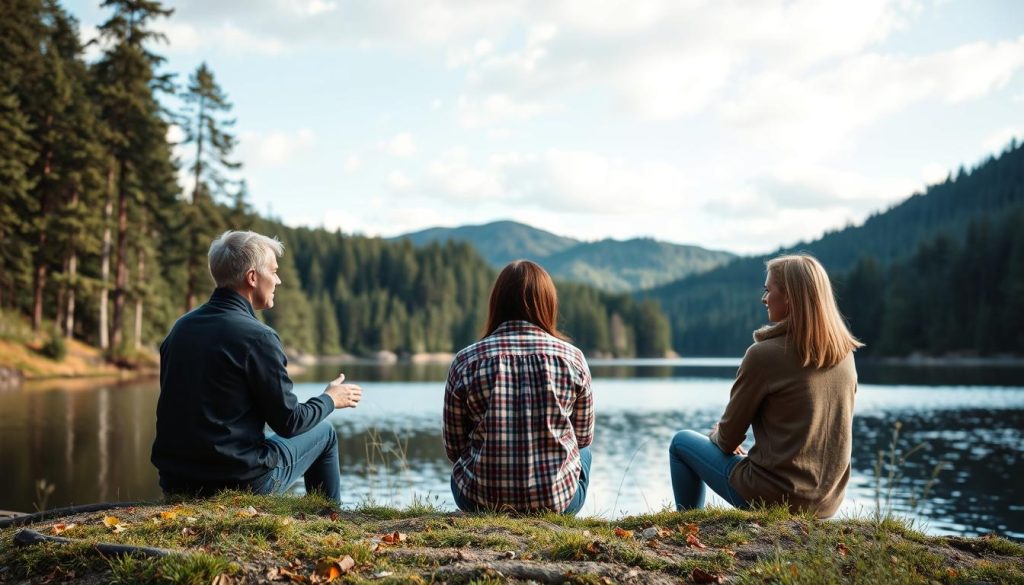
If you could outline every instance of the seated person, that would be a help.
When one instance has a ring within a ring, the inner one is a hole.
[[[691,430],[677,432],[670,446],[670,468],[676,508],[680,510],[704,507],[705,484],[734,506],[743,508],[755,502],[788,505],[793,511],[806,510],[820,517],[833,516],[843,499],[851,468],[852,422],[857,381],[853,350],[864,345],[850,334],[837,308],[829,278],[820,263],[809,255],[788,255],[769,260],[762,300],[771,324],[754,332],[755,343],[748,348],[739,368],[726,409],[709,437]],[[741,447],[747,428],[752,426],[755,442],[747,457]]]
[[[504,511],[518,513],[553,511],[573,515],[579,512],[585,500],[591,462],[590,445],[595,427],[590,371],[582,353],[556,329],[558,306],[556,289],[550,277],[537,263],[521,260],[510,263],[499,274],[491,292],[484,338],[459,352],[450,367],[444,398],[444,443],[448,457],[453,463],[451,486],[456,504],[464,511]]]
[[[252,232],[228,231],[212,243],[209,252],[209,270],[217,286],[208,302],[178,319],[160,347],[160,393],[157,406],[157,430],[151,460],[158,470],[164,494],[211,495],[220,489],[245,489],[261,494],[284,493],[297,478],[304,477],[307,493],[317,491],[340,504],[341,491],[336,432],[325,419],[334,409],[356,407],[363,393],[358,385],[344,383],[344,373],[330,383],[323,393],[299,404],[286,370],[287,360],[277,333],[257,319],[255,311],[273,308],[275,287],[282,283],[276,274],[283,245],[277,240]],[[264,425],[278,434],[264,437]]]

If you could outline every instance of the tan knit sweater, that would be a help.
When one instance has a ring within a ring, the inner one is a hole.
[[[730,476],[730,484],[747,502],[788,503],[791,510],[808,510],[823,518],[833,515],[841,503],[850,474],[854,401],[857,385],[857,376],[852,351],[842,362],[831,368],[802,367],[794,349],[786,347],[785,328],[779,328],[749,347],[739,368],[725,412],[711,438],[725,453],[731,453],[745,440],[747,428],[752,426],[755,442],[747,457],[735,466]]]

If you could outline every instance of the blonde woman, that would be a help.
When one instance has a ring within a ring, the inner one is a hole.
[[[689,430],[676,433],[670,447],[670,466],[676,509],[703,508],[706,484],[730,504],[742,508],[759,501],[769,504],[787,504],[791,509],[809,511],[822,518],[832,516],[841,504],[850,474],[853,411],[857,382],[853,351],[863,345],[848,330],[837,307],[829,278],[821,264],[809,254],[780,256],[767,262],[767,274],[762,298],[770,324],[757,330],[740,366],[724,414],[708,436]],[[748,455],[740,447],[752,425],[755,442]]]

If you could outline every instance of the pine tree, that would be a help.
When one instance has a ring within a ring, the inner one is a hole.
[[[181,96],[186,106],[181,116],[186,136],[184,143],[195,148],[190,168],[194,185],[191,197],[192,204],[187,213],[188,241],[191,245],[188,254],[185,311],[195,306],[197,281],[203,269],[208,243],[227,226],[216,203],[227,203],[233,195],[231,189],[239,184],[227,175],[242,166],[230,158],[238,141],[226,130],[234,125],[235,121],[225,117],[232,107],[225,92],[220,88],[207,64],[203,62],[191,76],[186,90]]]
[[[33,124],[23,106],[21,93],[27,70],[38,60],[39,14],[37,1],[0,2],[0,102],[0,306],[18,307],[23,299],[15,298],[15,291],[28,291],[32,268],[32,248],[30,242],[33,220],[38,214],[38,202],[32,195],[38,181],[30,171],[38,158],[32,138]]]
[[[147,195],[141,169],[151,162],[154,146],[166,145],[166,123],[160,117],[160,107],[154,94],[155,89],[168,90],[167,78],[157,76],[155,70],[163,62],[163,58],[149,51],[145,46],[151,41],[166,40],[164,36],[150,29],[151,21],[173,13],[154,0],[104,0],[102,6],[113,10],[111,17],[99,27],[101,38],[110,46],[95,67],[94,94],[100,108],[101,117],[109,131],[106,137],[110,155],[107,172],[110,199],[107,206],[112,206],[115,189],[117,202],[115,269],[110,345],[115,348],[120,347],[123,334],[124,312],[128,283],[128,248],[129,208],[132,201],[144,200]],[[104,255],[109,253],[105,244]]]

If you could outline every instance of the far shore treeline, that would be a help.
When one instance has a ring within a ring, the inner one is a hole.
[[[276,307],[262,314],[292,350],[321,355],[456,351],[479,336],[495,271],[469,243],[452,242],[423,245],[285,225],[255,213],[249,204],[242,169],[233,157],[236,144],[228,96],[207,64],[198,64],[186,81],[163,73],[155,24],[172,13],[152,0],[104,0],[109,19],[99,27],[99,59],[87,64],[76,21],[54,0],[11,0],[0,3],[0,338],[16,337],[14,322],[28,322],[36,331],[80,339],[118,359],[157,345],[177,316],[203,302],[212,288],[205,257],[210,241],[226,229],[251,229],[280,238],[286,246]],[[820,258],[835,280],[840,306],[869,355],[900,356],[911,354],[1024,355],[1024,149],[1014,140],[1000,156],[958,173],[863,223],[778,252],[806,250]],[[651,290],[613,294],[586,285],[560,282],[561,326],[590,356],[740,355],[765,317],[760,298],[766,256],[744,258]],[[172,123],[184,130],[177,159],[167,137]]]
[[[155,1],[106,0],[110,18],[99,27],[102,56],[94,63],[85,63],[76,20],[55,1],[13,0],[0,5],[0,227],[0,307],[5,322],[26,317],[34,327],[97,345],[117,358],[157,344],[177,317],[202,302],[214,286],[206,270],[206,252],[212,239],[226,229],[251,229],[281,238],[287,250],[279,265],[282,282],[275,308],[263,315],[291,349],[317,354],[367,354],[383,350],[405,353],[454,351],[478,338],[494,272],[468,244],[448,243],[415,248],[411,244],[310,229],[294,229],[255,214],[249,206],[240,167],[233,159],[231,105],[210,68],[201,63],[184,85],[162,73],[154,22],[172,15]],[[565,283],[560,284],[564,328],[591,354],[661,356],[670,349],[668,321],[655,302]],[[184,129],[185,160],[175,160],[166,137],[172,122]],[[178,184],[178,168],[185,168],[192,185],[184,189]],[[173,112],[165,104],[181,104]]]

